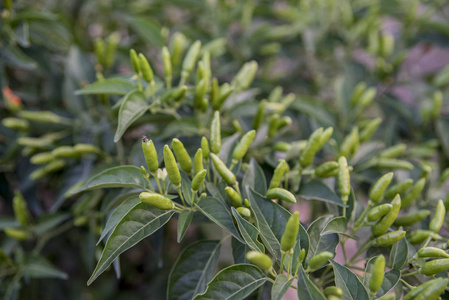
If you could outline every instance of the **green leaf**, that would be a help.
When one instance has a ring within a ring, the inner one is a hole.
[[[238,240],[232,237],[231,239],[232,255],[234,260],[234,264],[237,264],[248,263],[247,259],[246,258],[246,253],[251,250],[250,249],[247,244],[239,242]]]
[[[322,293],[309,278],[307,274],[306,275],[302,266],[299,269],[298,275],[297,288],[298,298],[302,300],[326,300],[325,296]]]
[[[345,235],[349,237],[351,236],[347,234],[346,235],[347,223],[347,219],[344,217],[337,217],[333,218],[327,223],[323,229],[320,234],[322,236],[327,234],[336,233]]]
[[[254,158],[251,158],[248,169],[244,176],[242,183],[242,186],[247,187],[251,187],[255,191],[261,195],[265,195],[267,191],[267,185],[265,176],[261,167],[259,166]]]
[[[52,215],[48,215],[43,218],[38,219],[38,224],[33,228],[35,233],[39,235],[44,233],[56,227],[62,223],[63,222],[70,218],[70,214],[56,214]]]
[[[436,123],[436,132],[442,146],[444,154],[446,155],[446,158],[449,158],[449,138],[447,134],[449,130],[449,125],[446,119],[438,119]]]
[[[336,286],[343,290],[343,296],[342,300],[368,300],[370,299],[367,291],[362,283],[358,277],[346,267],[341,265],[333,260],[330,261],[333,266],[335,275],[335,280]]]
[[[119,112],[117,129],[116,133],[114,137],[114,142],[119,141],[122,136],[129,127],[138,119],[145,114],[149,106],[147,102],[143,93],[137,90],[133,90],[127,94],[121,104]]]
[[[220,252],[221,243],[218,241],[200,241],[190,246],[183,251],[174,265],[170,273],[168,281],[167,299],[188,300],[205,291],[207,283],[213,278],[217,265]]]
[[[221,201],[216,198],[210,197],[203,197],[197,204],[197,206],[202,213],[213,222],[228,232],[234,237],[241,242],[244,243],[243,239],[240,236],[236,228],[235,228],[231,214],[228,208]]]
[[[191,181],[189,177],[186,173],[182,172],[181,175],[182,179],[181,183],[182,187],[181,188],[185,201],[190,205],[192,204],[192,196],[191,185]]]
[[[111,214],[108,219],[100,237],[98,241],[97,242],[97,246],[104,238],[123,218],[127,213],[141,202],[138,196],[134,196],[127,199],[118,206]]]
[[[184,209],[180,214],[178,219],[177,232],[177,242],[180,243],[184,236],[192,220],[193,215],[193,211],[189,209]]]
[[[111,79],[106,79],[99,81],[97,81],[87,86],[82,89],[75,92],[76,95],[90,95],[94,94],[117,95],[125,95],[135,89],[135,87],[132,83],[127,80],[119,78],[109,78]]]
[[[148,184],[143,177],[140,168],[133,166],[120,166],[116,167],[110,168],[96,175],[89,180],[87,182],[84,186],[77,190],[72,193],[75,194],[84,191],[105,188],[117,188],[121,187],[138,188],[148,190],[149,188]]]
[[[345,206],[339,197],[326,185],[320,181],[314,180],[307,183],[301,185],[299,192],[298,190],[298,195],[309,200],[315,200],[322,201],[334,204],[340,206]]]
[[[240,232],[247,245],[249,246],[251,250],[258,251],[263,253],[265,252],[265,248],[262,243],[260,243],[257,239],[260,232],[259,231],[256,227],[243,218],[239,214],[234,207],[231,207],[232,213],[237,223]]]
[[[400,270],[405,264],[408,258],[409,251],[406,239],[402,239],[397,242],[397,243],[393,244],[390,254],[389,263],[391,269],[395,269]]]
[[[68,275],[65,273],[59,270],[42,256],[34,256],[26,258],[25,265],[21,268],[23,276],[27,277],[36,278],[49,278],[68,279]]]
[[[135,17],[129,16],[125,19],[128,23],[133,29],[140,37],[145,43],[145,44],[155,46],[160,48],[164,45],[164,41],[161,35],[161,26],[158,24],[152,21],[146,17]]]
[[[298,233],[297,240],[293,249],[293,257],[296,258],[299,256],[301,249],[305,249],[305,257],[307,257],[309,249],[309,237],[307,232],[302,225],[303,224],[300,224]],[[294,273],[298,267],[298,261],[297,259],[293,259],[291,270],[293,274]],[[303,265],[305,265],[305,260],[303,260]]]
[[[249,187],[247,187],[247,194],[256,220],[256,224],[261,234],[260,237],[270,253],[274,255],[279,260],[281,256],[280,240],[284,232],[287,221],[291,214],[281,206],[265,198]]]
[[[398,270],[392,270],[390,271],[385,273],[383,282],[381,287],[377,293],[375,298],[379,298],[386,294],[396,286],[396,285],[399,281],[401,276],[401,272]],[[367,262],[365,270],[365,275],[363,283],[367,290],[369,290],[369,284],[373,272],[374,262],[376,258],[377,257],[373,257]]]
[[[209,299],[214,300],[219,299],[236,300],[240,300],[245,298],[265,283],[266,279],[265,275],[257,266],[246,264],[238,264],[225,268],[217,274],[207,286],[206,292],[202,295],[195,296],[194,300],[200,300]]]
[[[283,295],[286,293],[291,284],[294,279],[295,278],[292,278],[288,280],[286,275],[281,274],[276,277],[275,283],[274,281],[271,292],[271,300],[282,300]]]
[[[109,265],[122,253],[133,246],[146,237],[152,234],[166,223],[167,223],[174,213],[173,211],[165,211],[157,209],[145,203],[140,203],[131,210],[128,213],[117,225],[108,240],[98,263],[92,275],[87,284],[90,285],[100,274],[104,272]]]
[[[336,247],[338,246],[339,240],[338,234],[334,233],[326,233],[322,236],[321,234],[323,230],[329,222],[330,216],[322,216],[314,221],[309,227],[307,231],[309,236],[310,243],[308,256],[309,258],[321,252],[325,251],[329,251],[335,255],[336,251]]]
[[[331,126],[335,127],[336,125],[335,119],[332,114],[331,114],[324,108],[317,104],[318,103],[317,99],[298,99],[289,106],[293,109],[303,113],[315,119],[322,124],[327,126]]]

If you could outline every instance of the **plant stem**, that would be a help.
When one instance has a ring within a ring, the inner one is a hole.
[[[285,252],[282,251],[281,253],[281,257],[280,270],[280,274],[283,274],[283,270],[285,257]]]
[[[187,207],[183,196],[181,191],[180,187],[176,187],[176,188],[181,199],[184,206],[185,207]]]
[[[159,193],[163,193],[163,191],[161,187],[159,178],[158,177],[156,172],[153,172],[151,173],[154,178],[155,178],[157,186],[158,186]],[[165,192],[164,193],[165,195]]]

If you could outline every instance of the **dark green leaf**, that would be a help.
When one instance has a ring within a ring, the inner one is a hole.
[[[192,204],[192,196],[191,185],[191,181],[188,175],[182,172],[181,177],[182,175],[182,179],[181,183],[182,187],[181,186],[182,193],[186,202],[190,205]]]
[[[177,237],[177,241],[179,244],[183,238],[191,222],[193,215],[193,211],[189,209],[184,209],[179,216],[178,220]]]
[[[131,210],[128,213],[117,225],[108,240],[98,263],[91,277],[88,282],[88,286],[122,253],[133,246],[146,237],[152,234],[166,223],[167,223],[174,213],[173,211],[163,211],[155,208],[145,203],[140,203]]]
[[[334,233],[342,234],[348,236],[350,235],[346,234],[347,224],[347,219],[344,217],[336,217],[334,218],[333,218],[327,223],[323,229],[320,234],[322,236],[327,234]]]
[[[87,86],[80,90],[76,91],[77,96],[78,95],[104,94],[107,95],[125,95],[135,89],[135,87],[132,83],[127,80],[119,78],[111,78],[97,81]]]
[[[22,272],[23,276],[27,277],[36,278],[51,278],[68,279],[68,275],[65,273],[59,270],[43,257],[39,256],[28,257],[24,265],[22,268]]]
[[[436,125],[436,132],[441,143],[444,153],[446,156],[446,158],[449,158],[449,137],[446,132],[449,132],[449,125],[446,119],[438,119]]]
[[[167,299],[188,300],[205,291],[207,283],[212,279],[217,265],[221,244],[219,241],[200,241],[190,246],[183,251],[174,265],[168,280]]]
[[[128,23],[146,44],[158,47],[161,47],[165,44],[161,35],[161,29],[160,25],[152,21],[146,17],[133,17],[129,16],[125,18]]]
[[[399,270],[403,267],[406,262],[407,261],[409,252],[407,243],[406,239],[402,239],[393,245],[391,249],[389,263],[391,269],[395,269]]]
[[[119,112],[117,130],[114,138],[114,142],[119,141],[122,136],[129,127],[146,112],[149,106],[144,95],[141,91],[135,90],[128,93],[121,104]]]
[[[326,300],[325,296],[322,293],[309,278],[307,274],[306,275],[302,266],[300,266],[298,273],[298,284],[297,288],[298,298],[302,300]]]
[[[248,262],[246,258],[246,253],[251,250],[250,249],[247,244],[239,242],[238,240],[232,237],[231,239],[232,253],[234,261],[234,265],[235,264],[249,263]]]
[[[286,276],[282,274],[281,274],[276,277],[275,283],[274,281],[271,292],[271,300],[282,300],[283,295],[286,293],[291,284],[294,279],[295,278],[292,278],[288,280]]]
[[[362,283],[358,277],[346,267],[341,265],[333,260],[330,261],[333,266],[335,275],[335,280],[336,286],[343,290],[343,296],[342,300],[368,300],[370,299],[367,291]]]
[[[305,257],[307,257],[309,249],[309,237],[307,232],[302,225],[301,223],[299,229],[298,233],[297,240],[293,249],[293,257],[296,258],[299,256],[301,249],[305,249]],[[291,271],[292,269],[292,273],[295,272],[298,267],[298,261],[297,259],[293,259],[292,266]],[[305,265],[305,259],[302,264]]]
[[[339,240],[338,234],[334,233],[330,233],[321,235],[321,233],[328,223],[331,216],[322,216],[314,221],[309,227],[307,231],[309,236],[310,243],[308,256],[309,258],[321,252],[325,251],[329,251],[335,255],[336,251],[336,247],[338,246]]]
[[[334,204],[341,206],[346,206],[342,202],[340,198],[326,185],[320,181],[315,180],[301,185],[300,189],[298,192],[299,196],[311,200],[315,200],[322,201]]]
[[[219,299],[236,300],[240,300],[245,298],[258,288],[264,284],[266,280],[265,274],[256,266],[247,264],[241,264],[228,267],[218,273],[207,286],[207,289],[205,293],[194,298],[196,300],[202,300],[209,299],[214,300]]]
[[[246,191],[246,187],[251,187],[255,191],[261,195],[265,195],[267,191],[267,187],[266,180],[265,176],[261,167],[259,166],[254,158],[253,157],[250,161],[249,167],[247,171],[244,176],[242,183],[242,186],[245,187],[245,191]]]
[[[34,232],[39,235],[44,233],[56,227],[62,223],[63,222],[70,218],[70,214],[55,214],[53,215],[45,216],[45,218],[43,218],[39,219],[38,223],[34,228]]]
[[[264,253],[265,249],[262,243],[260,243],[257,239],[260,232],[259,232],[257,228],[239,215],[239,214],[234,207],[231,207],[232,213],[237,223],[240,232],[243,238],[251,250],[258,251]]]

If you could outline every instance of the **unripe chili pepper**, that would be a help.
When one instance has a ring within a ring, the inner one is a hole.
[[[380,178],[377,181],[372,188],[371,192],[370,193],[370,199],[371,201],[376,203],[380,201],[386,189],[390,183],[392,179],[394,174],[391,172],[384,175]]]
[[[65,167],[66,164],[65,161],[59,159],[55,159],[48,164],[42,167],[37,169],[30,174],[30,179],[35,180],[37,180],[49,174],[57,171]]]
[[[25,131],[29,129],[29,122],[26,120],[15,118],[6,118],[2,119],[2,125],[6,127],[7,128],[14,129],[18,130]]]
[[[165,167],[170,181],[177,188],[179,188],[181,184],[181,178],[180,174],[175,157],[174,156],[168,145],[165,145],[163,151]]]
[[[292,203],[296,203],[296,199],[294,195],[292,193],[285,189],[281,188],[272,188],[268,190],[266,196],[270,199],[280,199],[284,201]]]
[[[103,39],[99,38],[95,40],[94,46],[94,50],[96,57],[97,60],[99,64],[104,66],[106,65],[105,58],[106,57],[105,52],[105,43]]]
[[[138,74],[140,71],[139,65],[139,61],[137,53],[134,49],[131,49],[130,52],[130,58],[132,65],[132,67],[135,73]]]
[[[425,178],[421,178],[416,182],[410,190],[406,193],[402,199],[402,209],[407,208],[412,202],[414,200],[419,196],[424,187],[426,182]]]
[[[29,214],[26,201],[25,200],[20,192],[21,191],[16,190],[14,193],[15,195],[13,199],[13,208],[16,219],[23,227],[27,226],[29,222]]]
[[[142,53],[140,53],[138,57],[139,57],[139,67],[142,73],[142,75],[146,82],[150,83],[151,82],[154,80],[154,74],[152,69],[148,61]]]
[[[392,204],[393,208],[390,212],[381,219],[372,227],[372,231],[374,236],[378,236],[383,234],[387,232],[390,226],[393,224],[397,217],[401,208],[401,199],[399,195],[395,195],[397,196],[392,200],[391,204]]]
[[[306,167],[310,165],[313,161],[314,157],[316,153],[320,148],[321,142],[321,137],[323,132],[323,128],[319,128],[312,133],[309,138],[307,144],[305,148],[301,153],[299,160],[302,167]]]
[[[428,258],[428,257],[432,258],[441,257],[445,258],[449,258],[449,254],[447,253],[443,250],[439,248],[433,247],[424,247],[426,248],[421,248],[417,253],[419,257]]]
[[[236,209],[240,216],[248,218],[251,216],[251,212],[248,208],[244,207],[237,207],[237,209]]]
[[[205,96],[208,85],[208,81],[206,79],[202,79],[195,87],[194,98],[194,107],[197,108],[201,108],[202,102]]]
[[[199,55],[201,47],[201,42],[199,41],[195,41],[188,50],[183,62],[182,69],[185,72],[190,73],[192,72]]]
[[[217,170],[220,175],[224,180],[224,181],[230,185],[231,185],[237,180],[233,172],[228,169],[224,162],[220,160],[220,158],[216,155],[212,153],[211,152],[211,157],[216,170]]]
[[[251,130],[244,135],[234,149],[233,154],[233,158],[237,160],[242,159],[246,153],[255,137],[256,133],[256,131],[255,130]]]
[[[232,122],[233,127],[236,133],[237,131],[239,134],[243,134],[244,133],[242,127],[240,123],[237,119],[234,119]]]
[[[306,249],[302,248],[299,254],[298,258],[298,262],[300,265],[303,261],[305,257],[306,253],[305,254],[305,250]]]
[[[394,185],[387,189],[384,195],[387,199],[393,198],[396,194],[399,194],[405,191],[413,185],[413,180],[411,179],[407,179]]]
[[[291,144],[290,144],[286,142],[277,142],[273,147],[273,149],[277,151],[286,152],[290,150],[291,148]]]
[[[436,119],[439,117],[441,111],[441,107],[443,102],[443,95],[441,91],[439,90],[434,93],[433,98],[432,116],[435,120]]]
[[[433,240],[438,240],[443,238],[440,235],[429,230],[425,230],[419,229],[415,231],[414,231],[411,236],[410,239],[410,243],[414,244],[418,244],[423,242],[429,238],[429,237]]]
[[[202,137],[201,143],[201,147],[203,155],[203,158],[207,160],[209,158],[210,154],[209,145],[208,141],[206,137]]]
[[[201,187],[204,182],[207,172],[207,170],[203,169],[202,171],[198,172],[195,176],[192,181],[191,188],[193,192],[197,192]]]
[[[352,94],[351,101],[350,100],[351,105],[356,105],[359,101],[360,98],[365,90],[367,86],[365,82],[359,82],[355,87]]]
[[[196,153],[194,157],[193,164],[195,174],[197,174],[199,172],[204,169],[203,162],[203,152],[201,148],[199,148]]]
[[[172,147],[174,151],[174,153],[180,165],[182,170],[188,173],[190,173],[192,168],[192,161],[182,142],[176,138],[172,140]]]
[[[338,160],[339,166],[338,179],[338,183],[340,191],[340,193],[342,197],[342,201],[345,205],[347,203],[348,197],[350,193],[351,186],[350,185],[350,180],[349,169],[348,167],[346,158],[342,155]]]
[[[385,295],[378,299],[385,300],[395,300],[395,294],[387,294]]]
[[[234,86],[237,91],[240,91],[245,89],[248,88],[254,79],[255,76],[258,68],[258,66],[257,62],[253,61],[244,64],[232,81],[232,86]]]
[[[426,218],[430,215],[430,210],[418,210],[420,211],[412,212],[399,216],[395,221],[394,224],[396,226],[410,226],[425,219]]]
[[[445,258],[443,259],[438,259],[426,262],[423,266],[422,269],[422,274],[426,275],[427,276],[431,276],[449,269],[449,258]]]
[[[393,208],[393,205],[386,203],[388,204],[383,204],[375,207],[370,210],[367,216],[368,221],[372,222],[377,220],[388,214]]]
[[[69,146],[61,146],[56,148],[51,152],[55,157],[62,158],[78,158],[79,156],[79,154],[73,147]]]
[[[81,154],[98,153],[102,152],[101,151],[99,148],[91,144],[86,144],[80,143],[75,145],[72,147],[76,150],[75,151]]]
[[[315,270],[319,268],[329,261],[328,260],[333,258],[334,256],[334,254],[328,251],[324,251],[318,254],[317,254],[310,259],[308,265],[309,270]]]
[[[147,165],[150,172],[156,172],[159,166],[158,156],[157,153],[156,149],[152,140],[148,140],[146,136],[142,136],[142,148],[145,160]]]
[[[212,106],[214,110],[218,110],[221,109],[221,108],[225,102],[232,93],[234,91],[234,87],[233,87],[227,83],[225,83],[220,87],[218,97],[212,102]]]
[[[320,148],[327,142],[332,135],[333,133],[333,127],[327,127],[323,132],[320,139]]]
[[[255,130],[259,129],[262,124],[265,115],[266,101],[262,100],[259,105],[255,116],[253,122],[253,126],[252,126]]]
[[[299,218],[299,212],[294,212],[289,218],[286,224],[286,226],[280,242],[282,250],[287,252],[291,250],[294,246],[296,242],[298,232],[300,219]]]
[[[351,131],[345,138],[342,143],[340,149],[340,155],[343,156],[347,157],[354,153],[358,150],[359,144],[359,133],[358,128],[356,125]]]
[[[382,34],[380,38],[380,52],[379,54],[384,58],[388,57],[389,56],[393,53],[394,47],[394,37],[389,33],[384,33],[386,34]]]
[[[322,164],[315,169],[315,175],[323,178],[330,177],[339,169],[339,165],[337,162],[333,161],[329,161]]]
[[[228,196],[229,197],[231,206],[236,207],[241,207],[242,205],[242,199],[240,195],[231,187],[227,187],[226,186],[225,191]]]
[[[255,265],[264,271],[268,271],[270,270],[272,266],[272,262],[271,258],[263,253],[256,251],[249,251],[246,255],[247,260],[251,263]]]
[[[171,88],[172,70],[171,60],[170,53],[167,47],[163,47],[162,52],[162,58],[163,66],[165,77],[166,84],[167,88]]]
[[[416,299],[417,296],[428,287],[431,286],[433,286],[436,282],[437,281],[441,279],[435,279],[433,280],[427,281],[420,285],[411,289],[409,293],[408,293],[404,296],[403,300],[412,300]]]
[[[219,84],[218,79],[214,77],[212,80],[211,88],[210,93],[210,100],[213,105],[218,100],[219,96],[219,92],[220,92],[219,88]]]
[[[27,120],[32,122],[41,123],[52,123],[67,124],[68,120],[50,111],[19,111],[18,114],[19,117]]]
[[[187,86],[181,86],[179,87],[173,91],[172,95],[172,99],[176,102],[179,102],[185,95],[187,90]]]
[[[378,128],[382,121],[382,119],[381,118],[378,118],[374,119],[367,124],[360,133],[359,136],[359,140],[360,142],[364,142],[370,139],[370,138]]]
[[[419,294],[417,296],[414,300],[436,300],[445,290],[449,282],[449,279],[437,278],[433,284],[427,287]]]
[[[270,182],[269,189],[273,189],[274,188],[279,187],[280,184],[283,176],[287,171],[289,168],[287,162],[284,160],[280,160],[280,161],[274,171],[273,176]]]
[[[406,150],[407,146],[404,144],[397,144],[397,145],[387,148],[382,151],[379,156],[383,158],[394,158],[400,155]]]
[[[211,124],[210,143],[210,148],[212,152],[216,154],[220,152],[221,146],[221,130],[220,119],[220,115],[219,111],[215,111],[214,116],[214,117]]]
[[[374,261],[373,270],[369,283],[369,286],[371,295],[375,295],[381,287],[384,279],[385,267],[385,258],[383,255],[379,255]]]
[[[211,77],[211,56],[209,51],[204,51],[203,54],[202,59],[201,61],[204,67],[204,69],[205,77],[209,80]]]
[[[272,114],[268,127],[268,136],[269,138],[273,138],[277,132],[280,119],[280,115],[278,114],[274,114],[273,116]]]
[[[358,105],[363,108],[368,106],[373,101],[376,96],[377,92],[376,88],[374,88],[373,87],[365,90],[363,94],[361,96],[358,102]]]
[[[400,240],[405,236],[406,232],[404,231],[392,231],[394,232],[389,232],[382,235],[378,237],[374,240],[372,245],[376,247],[387,247],[392,245]]]
[[[28,232],[26,230],[8,227],[4,229],[5,234],[9,237],[17,240],[22,241],[28,239],[30,236]]]
[[[171,47],[172,59],[172,64],[173,66],[177,66],[180,64],[181,60],[182,53],[184,49],[185,40],[186,40],[185,36],[181,33],[177,32],[173,35]]]
[[[395,159],[383,158],[379,158],[376,162],[376,166],[380,168],[387,169],[394,169],[411,170],[414,168],[412,164],[407,161],[403,160]]]
[[[282,96],[283,92],[283,88],[280,86],[276,86],[270,93],[268,97],[268,101],[271,102],[279,102]]]
[[[42,152],[34,155],[30,158],[30,162],[33,164],[46,164],[50,162],[54,159],[54,155],[50,152]]]
[[[437,204],[435,211],[435,214],[432,220],[430,221],[429,226],[429,230],[434,231],[432,232],[438,233],[443,225],[445,216],[446,214],[446,210],[443,201],[440,199]]]
[[[329,297],[330,296],[336,296],[338,298],[342,298],[343,296],[343,291],[339,288],[335,286],[331,286],[326,288],[325,288],[323,292],[325,296]]]
[[[159,194],[146,192],[142,192],[141,194],[140,192],[139,198],[142,202],[146,203],[156,208],[163,210],[168,210],[173,209],[175,205],[174,204],[172,200],[164,196]]]

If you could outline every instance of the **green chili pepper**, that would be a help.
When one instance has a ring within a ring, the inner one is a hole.
[[[320,139],[320,148],[329,140],[333,133],[333,127],[327,127],[323,132]]]
[[[375,295],[381,287],[384,279],[385,267],[385,258],[383,255],[379,255],[374,261],[373,270],[369,283],[369,286],[371,295]]]
[[[91,144],[84,144],[80,143],[73,146],[73,147],[75,150],[77,152],[81,154],[100,153],[101,151],[99,148]]]
[[[268,271],[270,270],[272,266],[272,262],[271,258],[263,253],[256,251],[249,251],[246,255],[247,260],[251,263],[255,265],[264,271]]]
[[[273,147],[274,150],[284,152],[288,152],[291,148],[291,144],[290,144],[286,142],[277,142]]]
[[[338,183],[340,191],[340,193],[342,197],[342,201],[345,205],[347,203],[348,197],[350,193],[351,186],[350,185],[350,180],[349,169],[348,167],[346,158],[342,155],[338,160],[339,166],[338,179]]]
[[[282,96],[283,92],[283,88],[280,86],[276,86],[270,93],[268,97],[268,101],[271,102],[279,102]]]
[[[417,253],[419,257],[428,258],[428,257],[433,258],[440,257],[449,258],[449,254],[447,253],[443,250],[439,248],[433,247],[424,247],[426,248],[421,248]]]
[[[193,164],[195,174],[197,174],[199,172],[204,169],[203,162],[203,152],[201,148],[199,148],[196,153],[194,157]]]
[[[224,180],[224,181],[230,185],[235,184],[233,183],[237,180],[234,174],[227,167],[224,162],[220,160],[220,158],[216,155],[212,153],[211,152],[211,157],[216,170],[217,170],[220,175]]]
[[[73,147],[69,146],[61,146],[56,148],[51,152],[54,157],[63,158],[78,158],[79,156],[79,154]]]
[[[363,108],[367,107],[373,101],[376,96],[377,92],[377,89],[373,87],[365,90],[363,94],[361,96],[358,102],[358,105]]]
[[[202,104],[202,102],[205,96],[208,85],[208,81],[206,79],[202,79],[195,87],[194,98],[194,105],[196,108],[200,108]]]
[[[323,133],[323,128],[319,128],[312,133],[309,138],[307,144],[305,148],[301,153],[300,158],[299,160],[302,167],[306,167],[310,165],[313,161],[314,157],[316,153],[320,148],[321,144],[321,137]]]
[[[233,158],[237,160],[239,160],[243,158],[250,146],[255,137],[256,133],[256,131],[255,130],[251,130],[244,135],[234,149],[233,154]]]
[[[234,86],[237,91],[241,91],[249,87],[254,79],[255,76],[258,68],[258,66],[257,62],[253,61],[244,64],[232,81],[232,86]]]
[[[308,266],[309,270],[315,270],[321,267],[326,263],[328,262],[328,260],[333,258],[334,256],[334,254],[328,251],[324,251],[312,257],[309,261]]]
[[[408,294],[404,296],[403,300],[412,300],[416,299],[417,296],[428,287],[431,286],[433,286],[436,282],[437,281],[441,279],[435,279],[426,282],[418,286],[411,289],[409,293],[406,293]]]
[[[217,78],[213,78],[212,81],[210,93],[210,100],[214,108],[214,103],[218,100],[219,96],[219,91],[220,93],[219,87],[219,83]]]
[[[354,106],[359,102],[360,98],[365,90],[367,86],[365,82],[359,82],[355,87],[353,91],[350,103]]]
[[[270,199],[280,199],[284,201],[292,203],[296,203],[296,199],[294,195],[292,193],[285,189],[281,188],[272,188],[268,190],[266,196]]]
[[[196,85],[198,85],[199,84],[201,80],[205,80],[203,81],[208,82],[209,78],[207,78],[206,73],[203,62],[202,61],[198,62],[198,63],[196,75]]]
[[[29,214],[26,201],[25,200],[20,192],[20,191],[17,190],[13,193],[15,194],[13,200],[13,208],[16,219],[23,227],[27,226],[29,222]]]
[[[26,120],[15,118],[6,118],[2,119],[2,125],[6,127],[7,128],[14,129],[18,130],[25,131],[29,129],[29,122]]]
[[[236,209],[240,216],[248,218],[251,216],[251,212],[248,208],[244,207],[237,207],[237,209]]]
[[[192,181],[191,188],[194,193],[196,193],[201,187],[204,182],[207,172],[207,170],[203,169],[196,174]]]
[[[398,194],[402,193],[412,186],[413,182],[413,180],[411,179],[407,179],[394,185],[387,189],[384,195],[386,199],[390,199],[394,197],[397,193]]]
[[[446,214],[446,210],[443,201],[440,199],[437,204],[435,211],[435,214],[429,225],[429,230],[434,231],[432,232],[438,233],[443,225],[445,216]]]
[[[165,145],[163,151],[165,167],[170,181],[178,189],[181,185],[181,177],[177,164],[176,160],[173,154],[168,145]]]
[[[400,155],[406,150],[407,146],[404,144],[397,144],[397,145],[387,148],[381,152],[379,156],[383,158],[394,158]]]
[[[343,297],[343,291],[339,288],[335,286],[330,286],[326,288],[325,288],[323,292],[325,296],[329,297],[330,296],[334,296],[340,299]]]
[[[383,204],[375,207],[370,210],[367,216],[368,221],[372,222],[377,220],[388,214],[393,208],[393,205],[386,203],[388,204]]]
[[[37,169],[30,174],[30,178],[33,180],[37,180],[51,173],[55,172],[64,168],[66,164],[64,160],[58,159],[54,159],[56,160],[53,160],[48,164],[42,167]]]
[[[419,211],[407,213],[397,218],[394,223],[395,226],[410,226],[425,219],[426,218],[430,215],[430,210],[419,210]]]
[[[280,115],[278,114],[274,114],[273,116],[272,114],[268,127],[268,136],[269,138],[273,138],[275,135],[277,131],[279,126],[278,127],[280,120]]]
[[[146,136],[142,136],[142,148],[145,160],[147,165],[150,172],[156,172],[159,166],[159,163],[156,149],[152,140],[148,140]]]
[[[356,125],[351,131],[345,138],[342,143],[340,149],[340,155],[343,156],[347,157],[354,153],[358,150],[359,144],[359,133],[358,128]]]
[[[184,59],[182,67],[182,71],[185,72],[190,73],[192,72],[199,55],[201,47],[201,42],[199,41],[195,41],[191,46],[188,51]]]
[[[145,79],[145,81],[149,83],[153,81],[154,79],[154,74],[152,69],[148,61],[142,53],[140,53],[138,57],[139,59],[139,69],[141,70],[143,78]]]
[[[208,141],[206,137],[202,137],[201,143],[201,147],[203,155],[203,158],[207,160],[209,158],[210,154],[209,145]]]
[[[166,84],[167,88],[171,88],[172,70],[171,60],[170,53],[167,47],[163,47],[162,52],[162,58],[163,66],[165,77]]]
[[[273,176],[270,182],[269,189],[271,189],[279,187],[280,184],[283,176],[287,171],[289,168],[287,162],[284,160],[280,160],[279,164],[277,166],[274,171]]]
[[[220,119],[220,115],[219,111],[215,111],[213,121],[212,119],[211,127],[210,148],[212,152],[216,154],[220,152],[221,146],[221,130]]]
[[[315,169],[315,175],[323,178],[330,177],[339,169],[339,165],[337,162],[333,161],[329,161],[322,164]]]
[[[99,38],[95,40],[94,46],[94,50],[96,57],[97,60],[99,64],[105,66],[105,43],[103,39]],[[131,57],[131,52],[130,55]],[[132,63],[132,58],[131,61]]]
[[[225,83],[220,87],[218,97],[212,102],[212,106],[214,110],[218,110],[221,109],[221,108],[225,102],[232,93],[234,91],[234,87],[233,87],[227,83]]]
[[[31,122],[42,123],[50,123],[63,124],[67,124],[71,121],[70,120],[62,117],[50,111],[19,111],[18,114],[19,117],[27,120]]]
[[[427,276],[431,276],[449,269],[449,258],[445,258],[443,259],[438,259],[426,262],[423,266],[422,269],[422,274],[426,275]]]
[[[433,232],[434,231],[426,230],[419,229],[415,231],[414,231],[411,236],[410,239],[410,243],[414,244],[418,244],[423,242],[429,238],[429,237],[433,240],[438,240],[443,238],[438,234]]]
[[[382,34],[380,38],[380,49],[379,54],[384,58],[388,57],[389,56],[393,53],[394,49],[394,37],[389,33],[384,33],[386,34]]]
[[[132,67],[135,73],[138,74],[140,71],[139,65],[139,61],[137,53],[134,49],[131,49],[130,52],[130,57],[132,65]]]
[[[33,164],[46,164],[50,162],[54,159],[54,155],[50,152],[43,152],[34,155],[30,158],[30,162]]]
[[[370,199],[371,201],[376,203],[380,201],[386,189],[390,183],[393,177],[394,173],[391,172],[384,175],[380,178],[378,180],[374,185],[370,193]]]
[[[30,235],[26,230],[8,227],[3,229],[5,230],[4,231],[7,236],[14,239],[21,241],[25,240],[31,237],[30,236]]]
[[[402,200],[402,207],[400,208],[404,209],[408,207],[420,194],[424,187],[426,182],[425,178],[422,178],[418,180],[413,186],[404,196]]]
[[[237,208],[242,206],[242,199],[240,195],[231,187],[227,187],[226,186],[225,191],[228,196],[230,200],[231,206],[235,207]]]
[[[376,166],[380,168],[387,169],[394,169],[411,170],[414,168],[412,164],[407,161],[403,160],[395,159],[383,158],[379,158],[376,162]]]
[[[376,247],[387,247],[392,245],[400,240],[405,236],[406,232],[404,231],[392,231],[394,232],[389,232],[382,235],[378,237],[374,240],[372,245]]]
[[[436,119],[439,117],[441,111],[441,107],[443,102],[443,95],[441,91],[439,90],[435,92],[433,96],[433,101],[432,116],[435,120]]]
[[[401,208],[401,199],[399,195],[395,195],[397,196],[392,200],[391,204],[392,204],[393,208],[390,212],[381,219],[372,227],[372,231],[374,236],[378,236],[383,234],[387,232],[390,226],[393,224],[397,217]]]
[[[361,143],[366,141],[370,139],[370,138],[378,128],[382,121],[382,119],[381,118],[378,118],[374,119],[367,124],[360,133],[359,138],[359,140]]]
[[[175,206],[172,200],[164,196],[159,194],[146,192],[142,192],[141,194],[140,192],[139,198],[142,202],[146,203],[156,208],[163,210],[169,210],[174,208]]]
[[[190,173],[192,168],[192,161],[182,142],[176,138],[172,140],[172,147],[174,151],[174,153],[180,165],[182,170],[188,173]]]
[[[172,59],[172,64],[173,66],[177,66],[180,64],[181,60],[182,53],[184,49],[185,40],[186,40],[185,36],[182,33],[176,32],[173,36],[171,47]]]
[[[265,100],[264,100],[260,102],[259,106],[253,121],[253,129],[255,130],[259,129],[263,122],[265,114],[266,102]]]
[[[299,212],[294,212],[289,218],[286,224],[286,226],[280,242],[282,250],[287,252],[291,250],[294,246],[296,242],[298,232],[299,228],[300,219],[299,218]]]
[[[237,131],[239,134],[243,134],[243,130],[240,123],[237,119],[234,119],[232,122],[233,127],[236,133]]]
[[[417,296],[414,300],[437,300],[440,295],[444,292],[449,282],[449,279],[437,278],[433,284],[427,287],[419,294]]]

